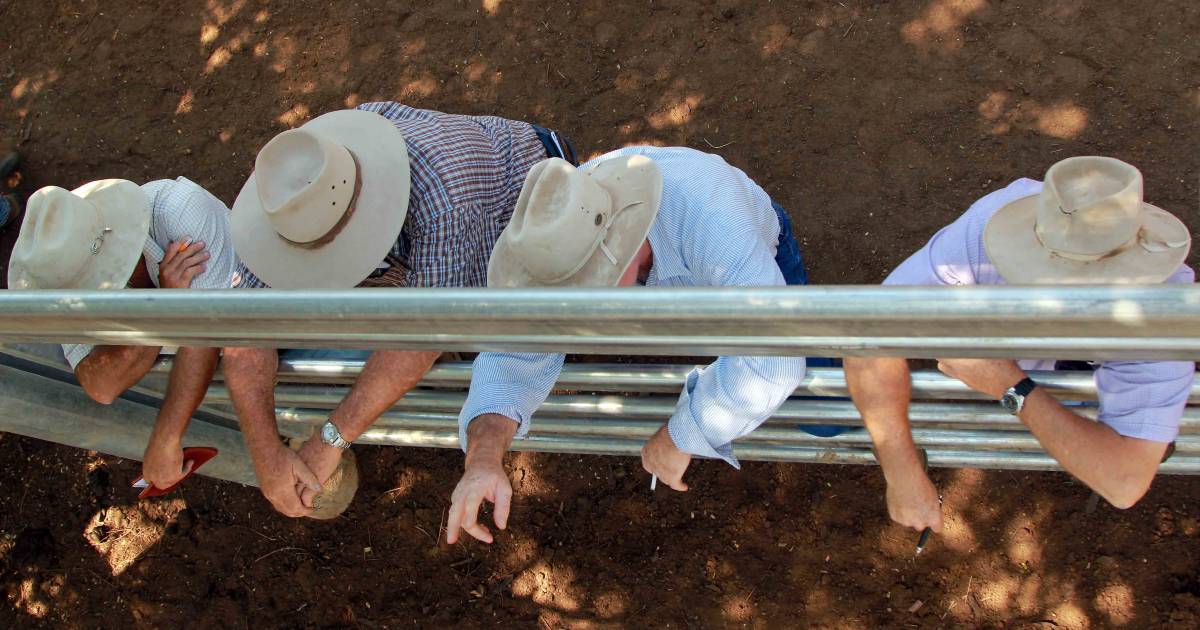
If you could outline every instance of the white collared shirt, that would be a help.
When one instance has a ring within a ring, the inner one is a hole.
[[[648,237],[654,255],[647,286],[781,286],[787,284],[775,259],[781,227],[768,194],[744,173],[717,156],[686,148],[641,147],[627,147],[582,164],[581,169],[615,157],[641,154],[654,160],[664,176],[661,204]],[[726,356],[689,374],[667,427],[675,446],[690,454],[721,459],[738,467],[731,443],[764,423],[801,383],[807,365],[803,357],[756,357]],[[461,447],[466,448],[466,429],[473,419],[487,413],[499,414],[519,422],[518,437],[527,434],[534,411],[545,401],[561,370],[565,354],[481,353],[474,363],[470,391],[459,419]]]

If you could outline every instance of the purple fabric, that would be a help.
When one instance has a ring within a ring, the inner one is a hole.
[[[1094,374],[1100,406],[1099,420],[1125,436],[1161,442],[1172,442],[1178,434],[1180,421],[1195,375],[1195,363],[1180,361],[1110,361],[1100,363]],[[1004,283],[986,255],[983,242],[984,227],[994,213],[1011,201],[1041,192],[1042,182],[1028,179],[1019,179],[1003,189],[993,192],[974,203],[959,219],[937,232],[927,244],[893,271],[885,281],[885,285],[996,285]],[[1194,271],[1184,264],[1165,283],[1194,283]],[[1053,369],[1054,361],[1019,361],[1023,369]]]

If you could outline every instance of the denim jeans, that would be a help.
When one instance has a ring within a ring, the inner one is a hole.
[[[808,279],[799,245],[792,230],[791,222],[786,212],[779,204],[772,202],[780,224],[780,235],[777,250],[776,261],[788,285],[808,285]],[[818,437],[833,437],[855,427],[836,425],[797,425],[801,430]],[[838,358],[817,357],[806,358],[806,367],[842,367],[842,360]],[[802,396],[798,399],[816,399],[821,398]]]

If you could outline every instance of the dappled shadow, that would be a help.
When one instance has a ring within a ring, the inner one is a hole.
[[[504,115],[560,129],[588,156],[631,142],[686,145],[720,154],[750,175],[790,211],[815,282],[874,283],[982,194],[1073,154],[1113,154],[1144,169],[1148,199],[1198,226],[1195,140],[1200,60],[1186,45],[1191,4],[1054,1],[1028,5],[970,0],[790,3],[670,0],[655,3],[467,1],[433,3],[212,0],[128,5],[91,1],[5,5],[0,54],[0,137],[27,153],[27,188],[116,176],[142,181],[184,174],[231,203],[269,137],[327,111],[385,98],[450,112]],[[348,514],[332,523],[290,521],[271,513],[258,492],[200,480],[181,495],[195,526],[172,529],[169,516],[146,522],[162,535],[114,575],[110,557],[82,534],[101,509],[131,508],[125,487],[137,466],[104,458],[113,489],[93,493],[73,452],[6,437],[0,446],[5,510],[0,515],[0,551],[9,615],[18,622],[170,625],[188,617],[212,626],[509,623],[546,626],[629,625],[878,627],[1053,623],[1062,627],[1183,624],[1200,614],[1194,550],[1199,530],[1194,481],[1161,479],[1142,506],[1085,514],[1086,490],[1059,474],[934,471],[946,496],[947,530],[917,562],[911,557],[917,534],[888,523],[877,469],[752,463],[739,473],[713,462],[694,465],[691,493],[649,492],[636,459],[513,454],[509,462],[517,490],[511,529],[493,546],[439,544],[447,500],[462,464],[454,451],[363,449],[363,488]],[[57,495],[28,479],[57,479]]]

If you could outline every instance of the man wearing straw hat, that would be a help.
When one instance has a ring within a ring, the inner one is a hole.
[[[175,180],[159,180],[140,185],[117,179],[94,181],[72,191],[52,186],[37,191],[29,198],[20,234],[14,246],[8,276],[9,289],[75,290],[164,288],[229,289],[237,262],[229,236],[229,208],[200,186],[182,177]],[[163,402],[144,457],[143,478],[158,488],[170,488],[188,472],[183,460],[182,439],[190,419],[204,397],[218,361],[218,348],[179,347]],[[64,353],[86,394],[107,405],[148,373],[162,350],[159,346],[135,346],[63,344]]]
[[[806,283],[802,261],[787,216],[753,180],[718,156],[684,148],[630,147],[599,157],[578,169],[560,160],[544,160],[529,173],[511,222],[493,250],[488,269],[488,287],[723,286],[771,286]],[[803,380],[807,363],[801,357],[724,357],[689,374],[673,414],[642,448],[643,467],[676,491],[687,491],[683,476],[693,456],[717,458],[738,467],[731,442],[755,429],[775,412]],[[483,500],[495,503],[494,521],[500,529],[506,528],[512,490],[501,459],[515,437],[528,433],[534,411],[546,399],[564,363],[564,354],[481,353],[474,364],[470,392],[460,416],[460,441],[466,453],[465,471],[453,494],[446,539],[456,543],[462,529],[480,541],[491,543],[492,533],[477,518]]]
[[[239,271],[241,287],[299,289],[370,287],[446,287],[483,286],[491,247],[511,215],[525,174],[537,162],[551,156],[575,160],[571,146],[555,133],[528,123],[487,116],[462,116],[412,108],[392,101],[324,114],[295,129],[281,133],[265,145],[256,158],[255,169],[235,201],[232,218],[233,237],[244,264]],[[226,348],[224,366],[227,384],[247,441],[263,493],[278,511],[289,516],[334,516],[313,503],[326,504],[328,495],[347,492],[322,485],[346,468],[342,454],[384,412],[422,379],[440,352],[378,351],[371,354],[352,389],[317,433],[295,453],[281,445],[275,417],[274,384],[279,359],[274,349]]]
[[[1044,183],[1023,178],[978,200],[957,221],[937,232],[927,245],[899,266],[884,282],[891,285],[1060,284],[1126,284],[1193,283],[1195,274],[1184,263],[1190,248],[1190,232],[1178,218],[1143,201],[1143,179],[1138,169],[1114,158],[1074,156],[1049,167]],[[1026,370],[1053,369],[1054,362],[957,359],[940,360],[940,370],[995,400],[1022,422],[1064,468],[1118,508],[1131,507],[1148,489],[1169,444],[1175,439],[1194,377],[1194,363],[1179,361],[1104,361],[1094,367],[1099,401],[1098,422],[1074,413],[1028,378]],[[905,358],[862,358],[845,360],[847,382],[871,436],[888,485],[887,504],[892,519],[916,529],[941,530],[942,518],[938,494],[923,469],[909,429],[910,376]]]

